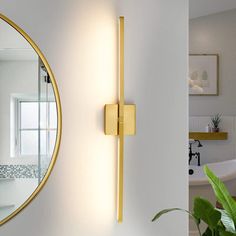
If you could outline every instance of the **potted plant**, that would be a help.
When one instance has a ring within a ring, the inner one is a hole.
[[[204,171],[214,191],[217,201],[223,206],[223,210],[214,207],[209,201],[205,199],[200,197],[196,197],[194,201],[194,207],[193,212],[178,208],[165,209],[157,213],[151,221],[157,221],[163,214],[173,211],[183,211],[189,214],[194,221],[197,227],[200,236],[236,236],[236,203],[221,180],[217,177],[214,174],[207,166],[204,166]],[[200,225],[202,221],[208,225],[207,229],[202,233],[200,229]]]
[[[219,125],[221,121],[221,114],[217,113],[215,116],[211,117],[212,131],[213,132],[219,132]]]

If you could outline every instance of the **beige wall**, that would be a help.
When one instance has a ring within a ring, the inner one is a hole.
[[[0,0],[0,12],[6,15],[19,24],[36,42],[45,54],[55,74],[61,95],[63,114],[63,132],[61,148],[57,163],[46,186],[36,199],[20,214],[0,229],[0,234],[5,236],[20,235],[49,236],[132,236],[170,235],[187,236],[187,217],[178,213],[163,217],[159,223],[151,223],[150,221],[155,212],[163,208],[176,206],[187,208],[188,189],[187,162],[187,85],[186,81],[187,57],[188,0],[175,1],[169,0],[132,0],[128,1],[104,0],[43,0],[39,1],[25,0]],[[116,139],[103,135],[103,107],[105,103],[115,102],[117,98],[116,60],[117,56],[117,16],[126,15],[125,38],[125,68],[126,86],[125,91],[127,101],[137,103],[137,136],[126,138],[125,149],[124,221],[120,226],[116,223],[115,194]]]

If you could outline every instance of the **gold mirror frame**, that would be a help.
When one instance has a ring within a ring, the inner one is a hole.
[[[45,66],[50,77],[52,84],[54,92],[56,102],[57,110],[57,122],[58,120],[57,134],[56,141],[53,154],[51,160],[50,164],[46,173],[43,179],[38,186],[26,201],[18,208],[12,213],[1,221],[0,222],[0,226],[2,225],[14,217],[30,203],[37,195],[42,189],[47,181],[55,164],[57,157],[60,145],[62,129],[62,119],[61,104],[58,90],[55,78],[51,69],[46,59],[43,54],[38,47],[30,37],[18,26],[12,21],[8,18],[0,13],[0,19],[1,19],[7,23],[22,35],[25,39],[32,47],[38,55],[41,60]]]

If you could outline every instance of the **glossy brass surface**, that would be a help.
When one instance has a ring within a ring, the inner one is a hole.
[[[105,126],[104,124],[105,129],[104,131],[106,135],[119,135],[119,126],[118,107],[120,105],[116,104],[106,104],[105,107],[104,112],[105,110]],[[136,106],[132,104],[126,105],[128,104],[124,105],[124,135],[135,135],[136,131]]]
[[[124,181],[123,177],[124,163],[124,135],[134,135],[136,132],[136,106],[132,104],[125,104],[124,91],[124,18],[122,15],[119,19],[119,100],[118,104],[109,104],[105,105],[104,114],[104,131],[106,135],[118,135],[118,140],[119,148],[117,168],[118,168],[117,185],[117,219],[119,223],[123,221],[123,189]]]

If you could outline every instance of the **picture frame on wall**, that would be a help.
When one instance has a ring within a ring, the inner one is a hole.
[[[219,94],[219,55],[217,54],[190,54],[189,57],[189,95],[192,96],[218,96]]]

